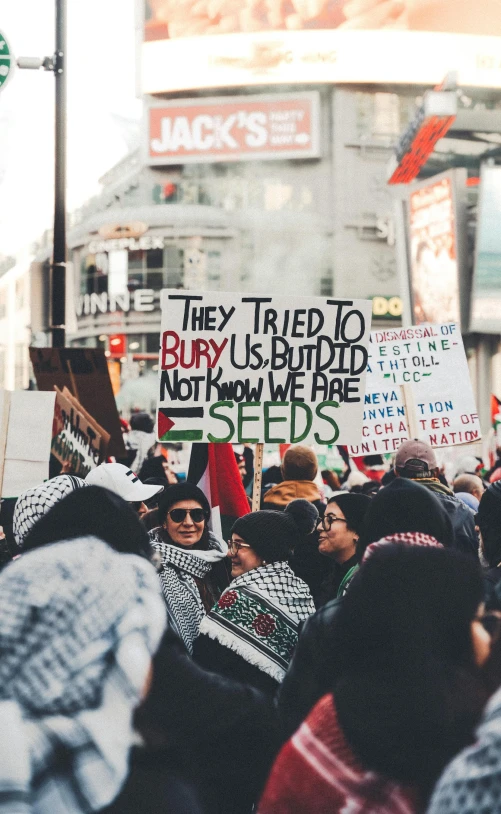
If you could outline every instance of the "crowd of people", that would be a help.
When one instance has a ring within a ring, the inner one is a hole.
[[[252,814],[472,814],[501,811],[501,648],[498,630],[501,613],[501,482],[472,455],[461,457],[450,486],[430,445],[415,439],[402,443],[390,465],[373,455],[360,468],[349,462],[344,473],[320,472],[313,450],[299,445],[286,450],[281,465],[263,473],[262,509],[236,518],[227,541],[214,532],[210,503],[200,487],[179,479],[155,447],[152,426],[143,414],[129,431],[129,463],[103,463],[83,480],[65,472],[20,495],[6,524],[0,575],[0,813],[11,814]],[[252,477],[252,452],[235,455],[235,475],[247,487]]]

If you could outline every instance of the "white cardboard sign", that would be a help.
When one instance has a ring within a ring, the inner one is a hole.
[[[28,488],[34,487],[48,478],[55,397],[55,393],[24,391],[0,391],[0,422],[1,426],[0,449],[3,479],[0,477],[1,495],[6,498],[17,497]]]
[[[481,440],[480,425],[470,380],[468,367],[461,335],[457,323],[450,322],[440,325],[422,325],[413,327],[373,331],[371,337],[362,438],[358,444],[351,446],[349,451],[352,456],[395,451],[403,441],[408,439],[410,431],[435,448],[459,445]]]
[[[198,441],[202,442],[351,444],[360,441],[371,313],[370,301],[304,297],[271,297],[215,292],[164,290],[161,297],[162,321],[160,348],[157,432],[160,441]]]

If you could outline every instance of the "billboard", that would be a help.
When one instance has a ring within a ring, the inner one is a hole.
[[[143,36],[141,92],[151,94],[194,89],[292,83],[346,82],[420,84],[437,85],[449,71],[458,69],[460,86],[500,87],[501,83],[500,37],[492,36],[492,32],[501,31],[501,5],[498,0],[406,0],[399,2],[380,0],[292,0],[276,2],[249,0],[138,0],[144,24]]]
[[[479,206],[476,241],[476,260],[473,278],[470,327],[472,331],[501,334],[501,232],[500,228],[501,212],[501,167],[491,166],[483,166],[479,194]]]
[[[410,285],[414,324],[428,323],[459,322],[461,314],[460,283],[460,270],[462,258],[460,234],[462,230],[457,218],[463,211],[457,206],[457,188],[466,190],[466,170],[453,170],[433,177],[425,182],[413,185],[409,193],[409,238],[410,260]]]
[[[147,163],[155,165],[190,163],[211,160],[238,160],[290,158],[310,158],[319,156],[319,92],[292,94],[228,97],[201,100],[179,101],[152,105],[148,111],[148,126]]]

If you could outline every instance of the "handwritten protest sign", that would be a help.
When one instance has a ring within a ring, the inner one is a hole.
[[[480,425],[471,385],[462,338],[456,322],[440,325],[423,325],[414,327],[371,332],[371,338],[362,437],[359,443],[349,448],[351,456],[395,451],[412,433],[436,448],[469,443],[481,439]]]
[[[84,409],[66,387],[62,391],[55,387],[56,395],[52,436],[51,453],[62,463],[69,463],[74,474],[83,478],[105,458],[110,436]]]
[[[176,290],[163,290],[161,300],[162,312],[157,429],[159,441],[192,441],[258,443],[316,443],[321,445],[357,443],[360,439],[363,413],[371,308],[370,301],[317,298],[267,297],[216,292],[180,292]]]

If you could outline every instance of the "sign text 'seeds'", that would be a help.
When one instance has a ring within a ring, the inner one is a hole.
[[[244,296],[233,293],[207,292],[182,293],[165,289],[162,293],[162,326],[159,369],[158,438],[162,441],[191,441],[257,443],[359,443],[361,434],[370,323],[371,303],[365,300]]]
[[[371,337],[361,442],[349,448],[352,455],[393,452],[409,437],[408,411],[413,410],[414,424],[419,437],[435,448],[458,445],[478,441],[481,437],[479,420],[470,381],[466,357],[460,331],[456,323],[446,323],[372,332]],[[409,400],[405,399],[402,385],[409,387]]]

